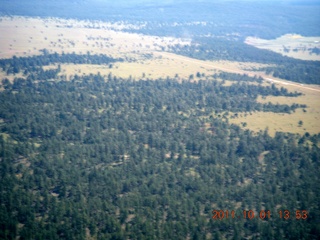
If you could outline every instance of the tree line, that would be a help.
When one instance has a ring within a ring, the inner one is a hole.
[[[269,50],[259,49],[239,41],[230,40],[223,38],[223,39],[215,37],[199,37],[193,39],[193,44],[184,46],[178,45],[171,47],[170,51],[178,54],[203,60],[224,60],[246,62],[254,62],[266,64],[272,64],[273,66],[261,68],[256,70],[262,71],[261,70],[273,76],[297,82],[311,84],[320,84],[319,76],[320,72],[319,61],[309,61],[296,59],[284,56]]]
[[[41,70],[41,67],[49,65],[58,64],[64,64],[68,63],[79,64],[108,64],[111,68],[113,63],[119,61],[123,61],[123,59],[115,59],[109,56],[102,54],[91,54],[88,51],[87,54],[65,53],[59,54],[55,52],[55,53],[50,54],[48,50],[43,49],[41,55],[29,57],[19,57],[13,56],[13,58],[5,59],[0,59],[0,67],[7,75],[12,74],[16,74],[21,72],[26,75],[32,72]]]
[[[228,123],[227,119],[216,118],[215,111],[282,111],[282,105],[270,105],[259,104],[255,101],[257,94],[274,95],[295,95],[273,87],[255,86],[243,83],[226,86],[216,80],[201,80],[197,82],[183,81],[179,83],[173,79],[145,80],[133,80],[92,74],[84,76],[75,76],[69,81],[57,81],[16,79],[13,83],[3,81],[4,90],[0,92],[0,225],[0,239],[9,239],[98,239],[206,239],[279,238],[294,239],[298,238],[315,239],[319,236],[319,182],[318,178],[320,153],[319,147],[320,135],[300,135],[278,132],[275,137],[270,137],[267,130],[255,133]],[[213,220],[211,211],[215,209],[230,210],[269,210],[273,213],[271,219],[243,219]],[[308,220],[280,219],[277,212],[280,208],[292,211],[306,209],[308,213]]]

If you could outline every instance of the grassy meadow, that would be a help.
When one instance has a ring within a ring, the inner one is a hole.
[[[47,19],[19,17],[1,17],[0,22],[0,58],[9,58],[13,56],[31,56],[41,54],[41,49],[46,49],[50,52],[67,53],[81,53],[104,54],[117,58],[123,58],[124,62],[116,62],[111,68],[107,65],[69,64],[61,64],[61,75],[66,75],[67,79],[74,74],[81,75],[100,72],[101,76],[110,74],[114,76],[124,78],[143,79],[174,78],[178,80],[189,79],[190,75],[194,76],[193,80],[197,82],[196,73],[201,73],[204,78],[211,79],[212,74],[223,71],[228,72],[269,77],[264,74],[254,70],[266,66],[262,64],[225,61],[202,61],[166,52],[167,48],[176,44],[185,45],[190,44],[190,40],[170,37],[148,36],[140,34],[126,32],[122,30],[140,28],[135,26],[121,22],[115,23],[66,20],[53,18]],[[296,98],[282,97],[269,97],[264,99],[260,97],[257,101],[287,104],[298,103],[308,105],[306,111],[299,109],[292,114],[255,112],[240,115],[236,118],[229,118],[230,122],[242,126],[246,122],[246,128],[257,131],[268,128],[270,134],[274,135],[276,131],[280,131],[304,134],[305,132],[314,133],[320,133],[320,91],[319,86],[305,86],[279,79],[275,82],[264,81],[262,85],[269,85],[274,84],[278,87],[284,87],[291,91],[297,91],[304,94]],[[295,35],[287,35],[278,39],[269,41],[253,38],[248,38],[247,43],[258,47],[270,49],[279,52],[284,45],[292,50],[285,54],[296,58],[298,53],[305,58],[307,53],[302,51],[295,52],[291,49],[303,46],[308,47],[319,46],[316,42],[319,38],[306,38]],[[0,77],[12,80],[16,77],[22,77],[21,74],[8,76],[0,70]],[[230,85],[235,82],[226,80],[225,84]],[[45,68],[56,68],[56,66],[48,66]],[[314,57],[309,54],[308,60]],[[304,123],[299,125],[299,120]]]

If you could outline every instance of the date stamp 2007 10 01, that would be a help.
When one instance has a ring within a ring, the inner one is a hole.
[[[253,218],[264,220],[270,219],[272,218],[274,214],[273,213],[272,215],[270,210],[262,210],[258,212],[254,212],[253,210],[244,210],[240,211],[230,210],[232,211],[224,210],[213,210],[212,213],[212,219],[217,220],[221,220],[230,218],[233,219],[255,219]],[[307,210],[296,210],[292,211],[286,210],[279,210],[275,216],[281,219],[289,220],[287,219],[305,220],[308,218],[308,214]]]

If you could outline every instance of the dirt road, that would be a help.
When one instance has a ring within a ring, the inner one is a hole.
[[[246,74],[249,76],[260,76],[266,81],[278,84],[297,87],[299,89],[312,90],[310,91],[320,92],[320,86],[305,86],[304,84],[300,84],[295,82],[287,81],[287,80],[271,78],[265,75],[257,73],[256,72],[252,73],[252,72],[239,69],[217,66],[216,64],[201,60],[196,59],[167,52],[152,52],[156,55],[186,62],[190,62],[194,64],[219,70],[229,72],[241,74]]]

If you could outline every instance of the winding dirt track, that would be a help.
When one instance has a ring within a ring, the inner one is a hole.
[[[266,81],[273,83],[281,84],[284,85],[297,87],[299,89],[304,89],[313,91],[318,92],[320,92],[320,85],[317,89],[317,87],[309,86],[305,86],[302,84],[285,80],[279,79],[270,78],[264,75],[256,73],[253,73],[249,71],[246,71],[239,69],[230,68],[218,66],[213,63],[188,57],[166,52],[152,52],[156,55],[182,61],[188,62],[202,66],[208,67],[219,70],[229,72],[242,74],[246,74],[250,76],[260,76]]]
[[[315,88],[311,87],[307,87],[302,84],[300,84],[288,81],[282,80],[278,80],[264,77],[265,80],[271,82],[277,83],[285,85],[295,86],[300,88],[314,91],[319,92],[320,92],[320,89]]]

